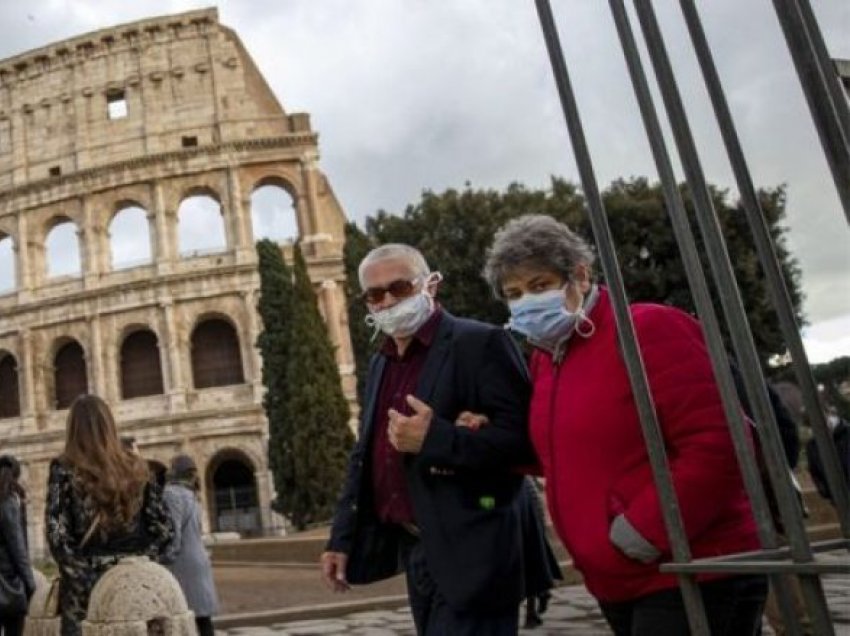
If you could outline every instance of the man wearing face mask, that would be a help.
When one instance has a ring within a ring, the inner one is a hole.
[[[421,252],[407,245],[391,244],[374,249],[359,265],[359,279],[369,314],[366,322],[386,336],[378,354],[372,357],[362,410],[358,442],[351,455],[348,475],[336,512],[327,551],[321,556],[322,576],[331,588],[343,592],[351,583],[370,583],[406,571],[411,610],[419,634],[506,635],[518,633],[518,607],[523,597],[520,493],[524,479],[510,467],[534,462],[526,425],[530,388],[524,363],[511,337],[502,329],[450,315],[434,299],[441,275],[430,270]],[[477,431],[454,423],[464,409],[486,415],[489,426]]]

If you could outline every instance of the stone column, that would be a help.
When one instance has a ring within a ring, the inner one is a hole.
[[[300,218],[305,222],[305,226],[301,228],[302,233],[302,237],[311,235],[320,232],[318,208],[317,159],[317,154],[313,151],[304,154],[301,161],[302,174],[305,191],[305,196],[298,201],[299,206]],[[301,204],[306,202],[305,209],[301,210]]]
[[[173,304],[169,299],[159,303],[163,310],[165,330],[164,328],[163,339],[168,353],[167,357],[172,382],[168,392],[171,413],[185,410],[186,404],[186,393],[187,389],[186,378],[183,372],[183,366],[179,344],[179,338]]]
[[[325,309],[324,314],[330,342],[334,348],[337,365],[341,364],[340,356],[341,346],[341,327],[339,321],[339,312],[336,295],[337,283],[331,279],[326,279],[321,286],[321,300]]]
[[[115,398],[111,390],[108,395],[104,370],[104,362],[102,336],[100,320],[99,316],[95,315],[88,318],[90,347],[89,348],[89,361],[90,369],[89,374],[93,382],[94,393],[100,396],[109,402],[114,404]]]
[[[174,217],[174,211],[169,211],[162,189],[162,185],[158,181],[153,184],[152,202],[154,207],[153,214],[155,225],[154,257],[156,265],[156,269],[159,274],[166,274],[171,272],[173,268],[176,254],[175,243],[176,237]]]
[[[32,272],[32,265],[30,251],[30,239],[26,212],[19,212],[17,216],[17,236],[15,241],[17,289],[19,302],[24,302],[28,300],[33,287]]]
[[[253,386],[254,402],[261,402],[263,389],[262,382],[262,358],[256,345],[259,334],[260,328],[256,306],[258,301],[256,289],[241,292],[245,309],[246,323],[246,335],[247,341],[243,349],[247,357],[246,369],[248,373],[245,380]]]
[[[252,248],[250,226],[246,221],[246,216],[250,216],[250,202],[246,207],[242,191],[238,170],[232,167],[227,170],[228,188],[228,195],[227,208],[229,212],[226,225],[228,233],[228,246],[236,255],[237,262],[243,262],[250,260]]]
[[[21,408],[25,430],[31,430],[35,427],[36,401],[35,393],[36,389],[32,335],[28,328],[23,328],[19,333],[19,373],[23,380],[23,390],[21,394]]]
[[[96,227],[96,220],[89,198],[83,197],[81,201],[81,206],[83,210],[83,227],[78,229],[77,234],[81,249],[82,273],[85,288],[89,289],[96,286],[101,272],[100,263],[100,247],[99,242],[100,228]]]

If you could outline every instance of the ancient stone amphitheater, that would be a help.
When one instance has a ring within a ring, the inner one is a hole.
[[[318,164],[317,137],[306,114],[285,112],[235,33],[220,23],[213,9],[145,20],[91,33],[0,61],[0,452],[12,452],[22,460],[30,499],[30,540],[35,553],[43,551],[43,509],[48,463],[62,449],[67,406],[80,392],[97,392],[113,406],[122,434],[135,437],[144,457],[164,465],[177,451],[194,455],[204,477],[203,497],[208,530],[259,533],[279,526],[268,505],[273,494],[266,459],[267,428],[262,409],[261,361],[254,345],[261,325],[256,309],[259,284],[254,241],[264,236],[278,239],[285,253],[295,236],[301,241],[339,363],[346,392],[353,400],[353,368],[342,287],[343,212]]]

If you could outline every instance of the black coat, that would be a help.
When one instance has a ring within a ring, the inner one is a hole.
[[[22,522],[23,502],[15,495],[8,495],[0,504],[0,576],[13,585],[17,585],[19,581],[23,583],[27,596],[30,597],[35,590],[35,583],[29,559],[24,526]]]
[[[826,479],[825,470],[816,441],[813,437],[807,444],[806,449],[808,460],[808,467],[812,480],[821,496],[832,501],[832,494]],[[850,424],[845,420],[840,420],[832,432],[832,437],[838,456],[845,484],[850,485]]]
[[[527,430],[527,414],[531,390],[527,370],[516,345],[505,330],[474,321],[456,318],[444,311],[422,369],[415,394],[435,412],[421,451],[404,457],[408,487],[428,566],[441,594],[455,609],[495,611],[517,606],[523,595],[523,554],[520,501],[523,477],[511,467],[535,462]],[[371,464],[374,412],[386,359],[380,354],[373,357],[367,382],[358,442],[351,454],[348,474],[335,516],[328,549],[348,554],[347,579],[352,583],[368,583],[400,573],[398,543],[401,529],[378,521],[372,496]],[[485,414],[490,422],[476,431],[456,426],[455,419],[464,410]]]

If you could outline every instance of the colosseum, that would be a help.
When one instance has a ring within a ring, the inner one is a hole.
[[[205,479],[202,495],[207,530],[255,534],[279,529],[282,521],[271,512],[272,484],[267,465],[267,426],[262,408],[261,360],[254,344],[262,326],[256,310],[259,282],[254,240],[273,237],[286,255],[296,237],[300,241],[337,356],[347,397],[354,399],[353,367],[342,283],[343,212],[318,164],[317,138],[307,114],[285,112],[235,33],[219,23],[216,9],[207,9],[135,22],[70,39],[0,61],[0,450],[20,457],[30,501],[30,546],[36,554],[44,554],[43,506],[49,461],[62,450],[67,406],[80,392],[100,393],[113,406],[122,435],[134,437],[144,457],[163,465],[178,451],[194,456]]]

